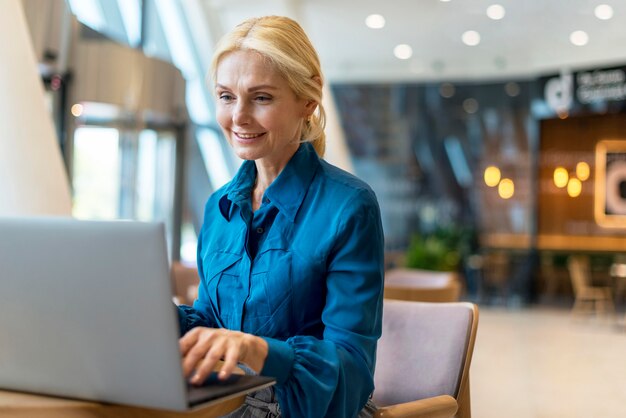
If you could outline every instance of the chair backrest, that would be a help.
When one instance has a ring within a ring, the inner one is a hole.
[[[180,303],[191,305],[193,303],[195,298],[190,297],[190,289],[196,289],[199,283],[198,269],[194,266],[189,266],[182,264],[179,262],[172,262],[172,278],[174,282],[174,290],[175,294],[178,298]]]
[[[435,303],[388,300],[384,300],[382,336],[378,345],[375,379],[374,401],[381,406],[385,406],[442,395],[449,395],[457,398],[468,383],[469,368],[472,356],[478,321],[478,310],[475,304],[462,302],[448,303]]]
[[[590,266],[589,257],[585,255],[572,255],[567,259],[568,268],[573,287],[575,294],[590,286]]]

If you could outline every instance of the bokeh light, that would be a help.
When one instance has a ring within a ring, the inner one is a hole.
[[[499,196],[503,199],[507,199],[511,198],[514,194],[514,183],[511,179],[507,178],[503,178],[500,182],[498,186],[498,190]]]
[[[489,166],[485,169],[484,174],[484,180],[487,186],[492,187],[493,187],[497,186],[500,181],[501,177],[501,173],[498,167],[494,166]]]
[[[586,181],[589,178],[590,174],[590,169],[589,165],[585,162],[579,162],[576,166],[576,175],[578,179],[582,181]]]
[[[567,192],[570,197],[576,197],[580,195],[582,191],[582,182],[577,178],[572,178],[568,181],[567,188]]]
[[[561,167],[557,167],[554,171],[553,176],[554,184],[559,188],[563,188],[567,186],[569,178],[569,174],[567,170],[565,168]]]

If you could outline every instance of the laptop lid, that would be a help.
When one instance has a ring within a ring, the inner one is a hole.
[[[128,221],[83,221],[67,218],[0,218],[0,367],[0,388],[165,409],[184,410],[188,408],[187,385],[183,378],[178,339],[179,335],[176,309],[172,301],[172,291],[163,224]],[[218,397],[241,392],[242,387],[225,390],[222,384]]]

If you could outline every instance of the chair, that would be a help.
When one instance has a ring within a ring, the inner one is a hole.
[[[497,303],[502,303],[506,304],[510,296],[511,284],[509,281],[511,277],[511,268],[512,262],[510,252],[502,250],[492,250],[482,254],[482,276],[481,291],[486,299],[486,302]]]
[[[197,289],[199,282],[199,278],[197,268],[195,267],[185,265],[179,262],[172,262],[172,277],[175,296],[179,303],[189,305],[193,303],[197,295]]]
[[[405,269],[398,268],[388,270],[385,274],[384,298],[403,300],[429,302],[454,302],[459,300],[461,289],[461,285],[455,272],[445,272],[416,269]]]
[[[572,314],[597,313],[614,313],[615,311],[612,292],[610,287],[606,286],[591,286],[591,273],[589,257],[586,255],[573,255],[569,257],[567,262],[575,297],[575,301],[572,310]]]
[[[375,380],[374,402],[378,405],[377,418],[440,418],[456,416],[463,418],[471,417],[469,389],[469,371],[478,324],[478,309],[476,305],[462,302],[450,303],[432,303],[390,300],[385,300],[383,311],[383,331],[378,347]]]

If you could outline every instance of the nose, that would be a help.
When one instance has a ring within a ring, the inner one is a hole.
[[[233,110],[232,120],[235,125],[241,126],[250,123],[251,118],[250,111],[249,107],[245,101],[238,101],[235,106]]]

